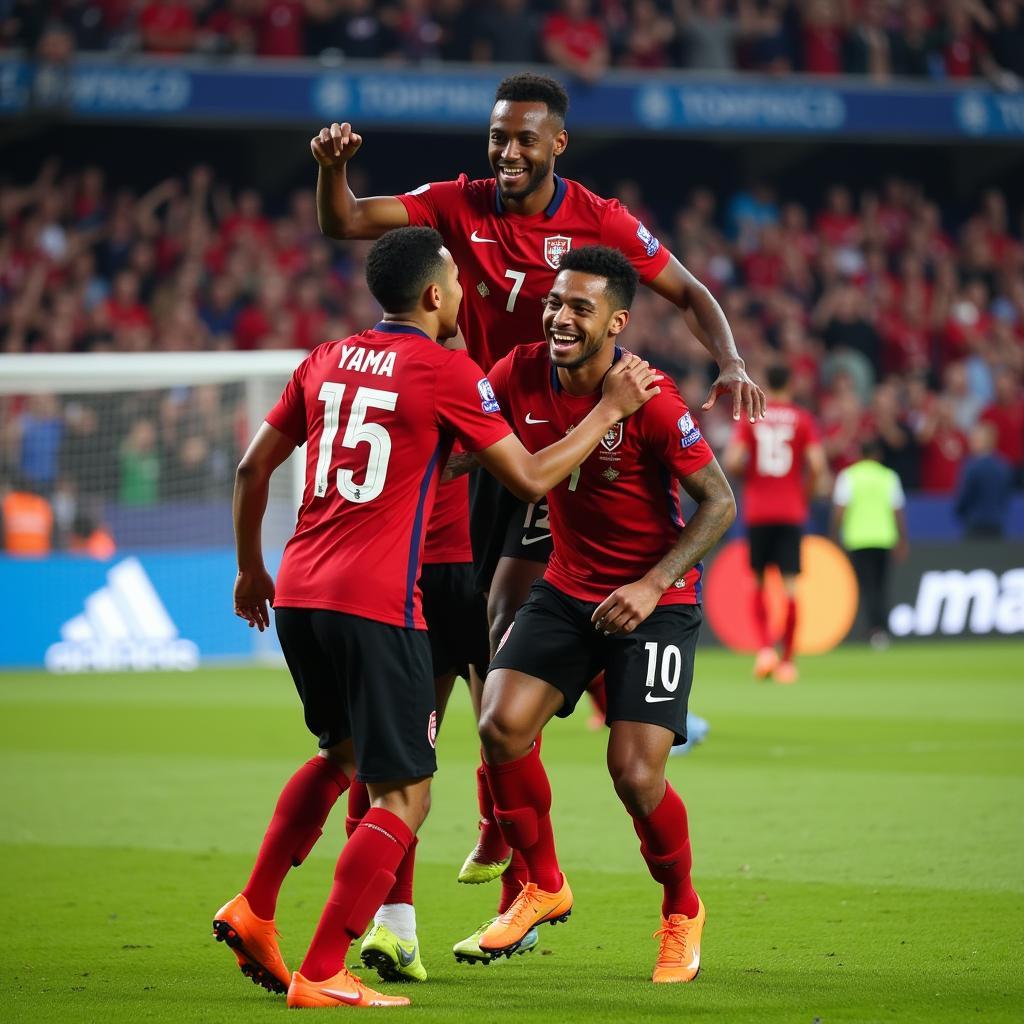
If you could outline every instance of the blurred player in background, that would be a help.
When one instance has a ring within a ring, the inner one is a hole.
[[[789,368],[777,363],[767,370],[768,406],[765,417],[755,423],[739,422],[722,461],[727,472],[743,480],[743,514],[747,527],[751,570],[755,574],[754,619],[758,632],[754,676],[759,679],[773,677],[777,683],[792,684],[799,678],[793,654],[797,624],[797,580],[801,570],[800,547],[808,515],[808,495],[827,493],[827,463],[816,424],[810,413],[793,403],[789,387]],[[786,608],[780,658],[771,635],[764,577],[768,566],[775,566],[781,575],[786,598]]]
[[[574,899],[557,861],[550,815],[551,790],[535,740],[552,716],[568,717],[597,670],[604,670],[609,724],[607,763],[616,791],[633,821],[650,874],[663,886],[661,941],[653,981],[686,983],[699,973],[704,908],[691,883],[691,854],[685,806],[664,776],[672,743],[686,739],[686,713],[701,618],[702,559],[733,521],[736,506],[728,483],[676,388],[665,380],[660,395],[605,436],[600,446],[548,495],[555,548],[543,579],[536,581],[494,654],[484,694],[480,730],[496,819],[506,839],[525,861],[529,880],[510,907],[483,932],[479,946],[493,955],[511,954],[535,925],[567,919]],[[592,245],[566,253],[545,304],[543,323],[546,342],[519,346],[492,367],[491,381],[511,423],[528,448],[538,448],[573,431],[598,401],[601,378],[624,356],[618,345],[639,280],[621,251]],[[688,526],[681,519],[678,484],[698,503]]]
[[[466,293],[459,322],[469,353],[486,369],[517,345],[539,336],[537,309],[549,289],[565,251],[600,242],[622,250],[643,282],[682,310],[695,334],[716,359],[720,372],[703,407],[710,408],[721,393],[731,395],[733,416],[754,419],[764,412],[764,395],[748,377],[724,315],[711,293],[626,208],[554,173],[555,162],[569,144],[565,121],[569,100],[561,84],[547,76],[525,73],[509,77],[499,85],[488,131],[488,159],[495,177],[471,181],[464,173],[456,180],[424,184],[405,195],[357,198],[349,187],[346,166],[364,141],[349,123],[333,124],[314,137],[310,146],[319,166],[317,201],[321,227],[331,238],[368,239],[409,223],[438,228],[461,270]],[[542,575],[552,548],[546,503],[524,504],[477,472],[471,483],[471,529],[477,585],[487,596],[492,651],[526,597],[532,582]],[[460,881],[483,882],[502,875],[503,890],[498,911],[504,910],[519,891],[524,871],[516,858],[505,872],[508,850],[493,823],[490,797],[482,770],[478,774],[481,838],[460,872]],[[456,947],[455,954],[488,959],[473,948],[473,937]]]
[[[377,241],[367,260],[367,284],[385,313],[374,329],[317,347],[300,365],[239,464],[233,502],[239,572],[234,587],[235,613],[262,630],[269,625],[268,602],[273,604],[278,635],[303,706],[307,726],[319,740],[319,753],[299,769],[282,791],[247,886],[215,914],[214,934],[232,948],[244,974],[273,991],[287,990],[289,1007],[405,1005],[409,1000],[373,992],[345,968],[345,955],[391,889],[427,812],[436,734],[435,695],[419,586],[424,527],[454,438],[523,498],[535,498],[569,474],[611,428],[656,393],[647,364],[634,358],[607,377],[595,412],[573,435],[532,456],[510,432],[482,370],[464,354],[445,350],[436,340],[454,336],[462,293],[455,264],[433,229],[411,228]],[[280,887],[290,868],[302,863],[314,845],[333,805],[354,779],[367,784],[371,806],[352,833],[337,863],[333,887],[301,969],[291,975],[280,956],[273,919]],[[306,443],[306,483],[295,532],[286,546],[276,585],[264,567],[260,532],[272,475],[294,449]]]

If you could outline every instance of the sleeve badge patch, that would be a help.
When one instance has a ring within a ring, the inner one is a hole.
[[[639,223],[636,232],[638,238],[644,246],[648,257],[653,257],[660,248],[660,242],[646,227],[643,223]]]
[[[478,381],[477,386],[479,395],[481,399],[481,408],[486,413],[493,413],[500,412],[500,406],[489,380],[485,377]]]
[[[702,436],[699,429],[693,420],[691,414],[687,411],[678,421],[677,425],[681,435],[681,447],[688,448],[700,440]]]

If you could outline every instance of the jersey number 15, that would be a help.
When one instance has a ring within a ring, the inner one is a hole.
[[[354,449],[361,443],[369,445],[366,471],[363,481],[357,484],[351,469],[339,468],[336,475],[337,490],[342,497],[355,503],[366,503],[379,496],[384,488],[387,470],[392,448],[391,438],[386,428],[379,423],[365,422],[368,409],[395,410],[398,397],[397,393],[360,386],[354,396],[342,442],[343,447]],[[341,383],[324,382],[317,398],[324,403],[323,429],[320,438],[314,485],[314,496],[325,497],[329,486],[329,476],[334,442],[339,428],[339,417],[346,385]]]

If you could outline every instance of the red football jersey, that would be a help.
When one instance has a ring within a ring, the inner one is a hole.
[[[547,209],[529,217],[504,211],[493,178],[470,180],[464,173],[457,180],[428,184],[400,197],[413,225],[434,227],[439,231],[458,266],[464,293],[459,322],[470,355],[487,370],[513,347],[542,337],[542,300],[551,288],[562,255],[571,248],[598,243],[620,249],[631,261],[643,282],[650,282],[663,270],[671,256],[656,237],[616,200],[599,197],[576,182],[555,176],[556,192]]]
[[[472,563],[472,552],[469,528],[469,475],[464,475],[453,480],[441,483],[437,493],[432,515],[429,521],[423,555],[423,564]]]
[[[770,402],[764,418],[753,424],[741,419],[736,429],[736,439],[744,443],[749,453],[744,475],[743,510],[747,525],[776,524],[804,524],[809,514],[805,468],[807,447],[819,441],[818,429],[812,415],[797,405],[786,402]]]
[[[306,481],[295,533],[286,545],[276,585],[275,606],[330,609],[408,628],[424,628],[419,585],[424,529],[433,505],[438,482],[455,437],[471,452],[487,448],[511,433],[483,371],[463,352],[445,349],[421,332],[407,326],[380,323],[373,330],[319,346],[299,366],[266,421],[307,450]]]
[[[620,586],[637,581],[674,545],[683,526],[677,481],[707,465],[714,457],[673,383],[667,377],[660,382],[661,393],[611,430],[581,466],[547,495],[554,551],[544,577],[560,590],[582,600],[601,601]],[[561,388],[544,342],[516,347],[493,367],[489,378],[508,418],[527,449],[535,452],[561,439],[599,403],[602,393],[573,397]],[[664,593],[659,604],[695,604],[700,602],[703,566],[698,564]]]

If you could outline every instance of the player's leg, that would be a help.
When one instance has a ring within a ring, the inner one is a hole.
[[[759,525],[749,527],[748,542],[750,566],[755,578],[755,587],[752,600],[752,608],[755,631],[754,639],[757,649],[753,673],[756,679],[765,679],[769,677],[778,663],[778,656],[771,638],[765,582],[765,573],[769,560],[770,548],[772,540],[772,527]]]
[[[330,651],[337,675],[346,684],[337,697],[347,705],[352,725],[358,779],[366,783],[371,805],[354,829],[337,862],[332,890],[301,968],[293,975],[288,1006],[397,1005],[408,1001],[373,992],[345,968],[345,957],[351,944],[361,934],[395,883],[397,873],[429,808],[429,782],[436,768],[433,724],[436,718],[429,646],[425,633],[391,626],[333,612],[317,612],[313,624],[336,639]]]
[[[655,982],[690,981],[700,967],[700,941],[705,912],[691,882],[692,861],[686,808],[665,777],[665,765],[673,743],[685,739],[687,706],[692,679],[695,650],[702,616],[697,605],[661,606],[629,636],[609,638],[606,674],[611,721],[607,764],[617,794],[631,817],[641,844],[641,853],[653,878],[663,886],[659,953],[653,976]]]
[[[772,675],[777,683],[790,684],[797,682],[798,674],[794,656],[796,631],[798,620],[798,577],[801,570],[800,550],[802,539],[802,529],[795,525],[784,525],[779,527],[774,556],[782,578],[786,601],[781,660]]]
[[[297,769],[281,792],[248,881],[241,893],[216,912],[213,929],[218,941],[225,941],[232,949],[243,973],[256,983],[273,991],[284,992],[291,978],[279,952],[274,921],[278,893],[289,870],[301,864],[319,838],[329,812],[354,777],[354,753],[347,711],[333,701],[334,671],[311,628],[312,612],[300,609],[284,608],[275,610],[275,622],[287,662],[302,702],[307,726],[319,739],[320,752]]]
[[[596,671],[593,653],[595,636],[589,616],[593,607],[568,597],[542,581],[533,588],[528,600],[516,616],[493,660],[485,689],[480,725],[488,781],[494,801],[496,818],[508,843],[522,856],[528,877],[519,895],[480,938],[481,949],[505,954],[514,950],[536,924],[566,919],[572,908],[572,895],[557,860],[550,816],[551,789],[535,740],[552,715],[568,716]]]
[[[870,556],[873,566],[874,586],[870,592],[869,617],[869,637],[872,647],[877,650],[885,650],[889,647],[888,618],[888,602],[889,582],[892,560],[892,552],[888,549],[871,549]]]

